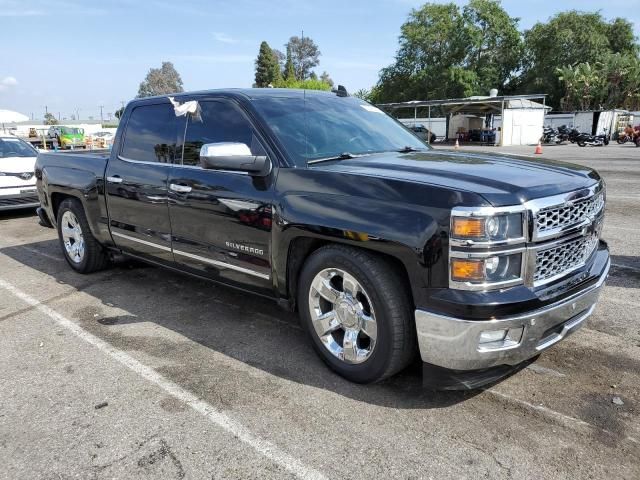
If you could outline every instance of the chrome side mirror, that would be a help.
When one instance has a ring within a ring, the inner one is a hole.
[[[248,146],[243,143],[229,142],[214,143],[204,144],[200,150],[200,158],[201,166],[205,169],[210,169],[236,171],[246,172],[255,176],[267,176],[271,171],[271,164],[270,159],[266,156],[252,155]]]

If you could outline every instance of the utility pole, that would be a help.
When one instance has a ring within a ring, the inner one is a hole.
[[[300,57],[302,57],[302,54],[304,50],[304,31],[302,28],[301,33],[301,43],[300,47],[301,47]],[[299,76],[300,80],[304,80],[304,78],[302,78],[303,72],[303,62],[302,58],[299,58],[300,65],[300,69]]]
[[[100,114],[101,122],[103,122],[103,110],[104,106],[102,105],[99,106],[100,110]]]
[[[75,110],[76,116],[76,120],[78,121],[80,120],[79,115],[79,110],[76,106]]]

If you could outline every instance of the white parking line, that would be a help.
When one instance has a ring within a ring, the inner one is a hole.
[[[632,200],[636,200],[640,199],[640,194],[633,195],[623,195],[611,194],[607,194],[607,199],[617,199]]]
[[[254,449],[267,458],[300,478],[321,480],[326,478],[322,473],[305,465],[297,459],[282,451],[275,445],[254,435],[250,430],[195,395],[169,380],[123,351],[119,350],[106,342],[85,330],[75,323],[21,290],[5,280],[0,278],[0,286],[53,320],[59,325],[65,328],[79,338],[87,342],[147,380],[153,383],[169,394],[183,402],[199,413],[206,417],[210,422],[226,431]]]
[[[485,393],[498,397],[510,402],[517,404],[526,409],[536,411],[546,417],[554,420],[562,425],[573,426],[590,430],[598,430],[614,437],[619,435],[603,428],[594,425],[577,418],[569,416],[546,407],[542,405],[536,405],[499,391],[494,388],[490,389],[484,390]],[[635,444],[640,444],[640,440],[627,435],[626,440]]]

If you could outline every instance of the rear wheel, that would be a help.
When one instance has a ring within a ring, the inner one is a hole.
[[[332,369],[349,380],[360,383],[375,382],[395,374],[408,365],[416,353],[416,338],[412,304],[404,280],[393,264],[371,253],[350,247],[334,245],[321,248],[308,259],[301,272],[298,291],[298,306],[302,323],[310,337],[317,352]]]
[[[577,142],[578,146],[583,147],[587,146],[585,145],[587,144],[583,141],[579,140]]]
[[[59,206],[57,217],[57,229],[62,250],[68,264],[75,270],[81,273],[90,273],[105,268],[109,262],[107,254],[91,233],[82,204],[76,199],[66,199]]]

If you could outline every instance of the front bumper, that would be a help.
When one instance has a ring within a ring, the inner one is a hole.
[[[579,329],[587,318],[594,310],[598,297],[607,277],[611,261],[607,259],[606,264],[597,282],[589,287],[569,297],[540,309],[528,312],[524,314],[496,319],[478,320],[467,320],[445,316],[418,309],[415,313],[416,326],[420,352],[423,361],[435,365],[456,370],[475,370],[501,365],[516,365],[534,356]],[[484,348],[480,343],[481,332],[512,329],[517,330],[523,328],[521,339],[516,344],[497,348]]]
[[[16,193],[10,194],[0,193],[0,211],[27,208],[34,208],[40,205],[39,199],[36,191],[35,189],[22,193]]]

